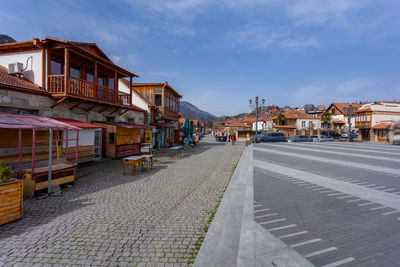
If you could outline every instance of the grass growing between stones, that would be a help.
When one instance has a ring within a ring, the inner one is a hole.
[[[203,228],[203,235],[198,238],[194,245],[194,253],[193,253],[191,258],[190,259],[189,264],[193,264],[198,253],[204,240],[206,235],[218,209],[221,202],[230,182],[235,171],[237,167],[241,157],[243,153],[243,149],[240,155],[239,160],[237,160],[231,171],[230,176],[228,180],[224,186],[222,192],[218,197],[218,200],[214,209],[209,211],[208,212],[209,217],[208,218],[206,224]]]

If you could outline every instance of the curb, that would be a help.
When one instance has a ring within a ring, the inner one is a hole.
[[[194,266],[314,266],[302,256],[288,246],[254,221],[254,200],[253,177],[253,145],[246,146],[217,211],[194,263]]]

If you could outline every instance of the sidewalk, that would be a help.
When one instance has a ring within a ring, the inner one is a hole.
[[[228,183],[236,163],[243,149],[243,145],[220,144],[214,141],[212,137],[206,137],[179,160],[171,159],[167,156],[161,158],[151,171],[137,171],[134,176],[122,174],[122,160],[108,160],[80,168],[78,178],[73,187],[65,189],[63,197],[50,197],[42,200],[28,199],[24,201],[24,218],[18,221],[0,226],[0,266],[25,266],[53,264],[63,265],[98,266],[161,266],[168,265],[185,266],[193,263]]]
[[[253,173],[253,155],[252,146],[247,146],[244,151],[227,189],[212,223],[195,261],[194,266],[271,266],[313,266],[310,262],[293,250],[254,221]]]

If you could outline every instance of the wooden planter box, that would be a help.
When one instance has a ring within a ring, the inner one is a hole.
[[[16,220],[21,219],[23,212],[23,181],[15,179],[11,179],[4,183],[0,183],[0,225]]]

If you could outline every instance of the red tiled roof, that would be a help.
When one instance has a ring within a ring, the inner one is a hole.
[[[24,89],[35,90],[45,92],[41,87],[32,82],[25,78],[20,78],[16,76],[8,74],[8,69],[5,67],[0,65],[0,85],[4,85]]]
[[[93,123],[97,123],[102,124],[112,125],[120,127],[131,128],[139,128],[141,129],[152,128],[151,126],[139,124],[135,124],[124,122],[113,122],[97,121],[93,121]]]
[[[357,113],[362,112],[372,111],[372,109],[370,108],[363,108],[358,110],[357,109]]]
[[[243,121],[252,123],[256,121],[256,117],[254,116],[250,117],[248,117]]]
[[[278,128],[291,129],[295,129],[298,127],[295,125],[274,125],[274,128]]]
[[[361,104],[342,103],[338,103],[334,102],[330,105],[332,106],[333,105],[343,114],[347,114],[347,110],[346,112],[345,108],[349,108],[350,105],[352,105],[352,107],[357,109],[361,107],[363,105]],[[329,106],[328,110],[330,108]]]
[[[317,118],[313,116],[300,111],[295,110],[292,110],[284,112],[284,115],[286,119],[315,119]]]
[[[242,122],[234,121],[230,122],[226,122],[225,124],[225,127],[245,127],[243,128],[249,127],[246,123]]]
[[[77,120],[61,118],[51,118],[53,119],[67,124],[73,126],[81,128],[101,128],[100,126],[88,123],[82,122]]]
[[[375,129],[389,129],[391,127],[391,123],[379,123],[377,124],[371,128]]]
[[[0,112],[0,128],[28,129],[37,128],[50,128],[73,129],[79,129],[79,127],[74,126],[46,117],[32,115],[7,113]]]

